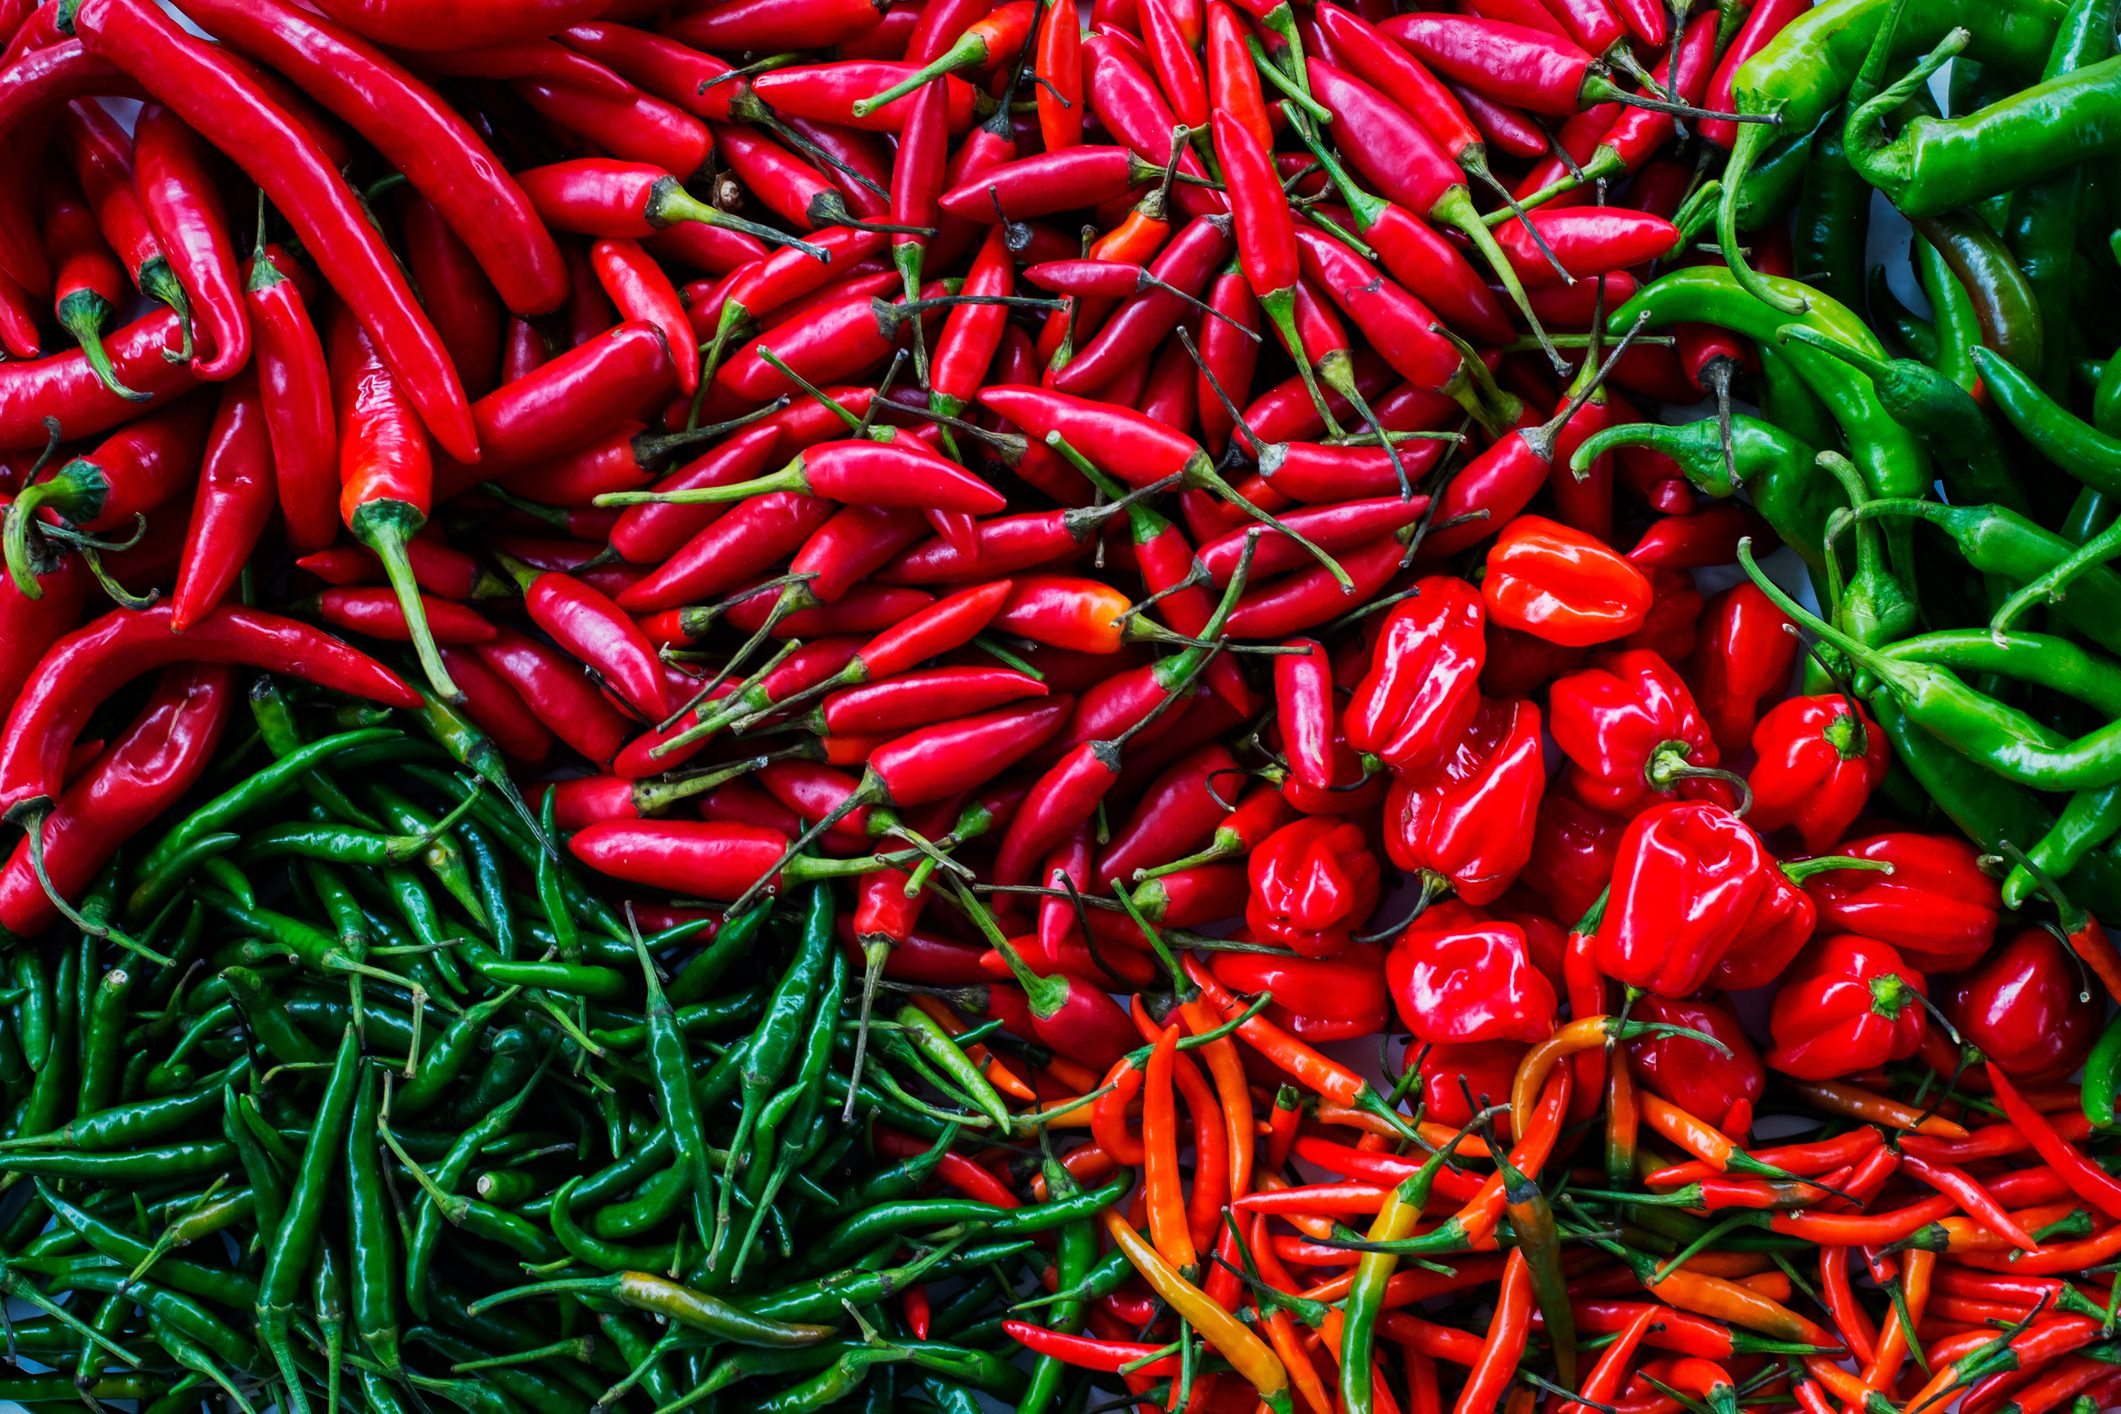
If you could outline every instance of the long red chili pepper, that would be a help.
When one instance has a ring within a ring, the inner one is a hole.
[[[197,332],[205,347],[194,360],[194,371],[205,380],[226,380],[250,361],[250,336],[227,221],[204,144],[186,123],[159,102],[143,106],[135,131],[136,184],[149,224],[184,288]]]

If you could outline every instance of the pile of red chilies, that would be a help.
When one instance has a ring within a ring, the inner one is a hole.
[[[28,940],[211,766],[161,711],[106,743],[101,708],[143,673],[237,663],[422,714],[468,766],[551,806],[564,850],[642,898],[740,906],[808,877],[838,888],[864,1028],[879,995],[907,996],[969,1045],[1019,1139],[954,1152],[939,1181],[1003,1205],[1140,1171],[1140,1182],[1005,1326],[1043,1369],[1026,1409],[1126,1395],[1145,1409],[1423,1411],[2044,1410],[2121,1396],[2110,1265],[2121,1252],[2121,1183],[2086,1155],[2075,1073],[2100,1015],[2072,954],[2121,978],[2097,921],[2014,922],[1972,845],[1868,814],[1891,761],[1885,735],[1848,691],[1785,698],[1799,643],[1752,580],[1705,596],[1695,579],[1775,532],[1734,490],[1728,442],[1601,434],[1715,396],[1761,366],[1749,338],[1658,313],[1658,272],[1698,263],[1737,70],[1806,6],[1770,0],[1672,16],[1658,0],[1471,0],[1435,13],[1239,0],[918,0],[454,0],[180,0],[203,41],[152,0],[0,4],[0,439],[9,504],[0,599],[0,801],[28,831],[0,879],[0,925]],[[1787,237],[1755,231],[1754,268],[1791,275]]]

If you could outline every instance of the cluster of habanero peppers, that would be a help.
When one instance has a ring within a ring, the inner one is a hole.
[[[2100,924],[2121,899],[2121,358],[2091,312],[2121,307],[2121,0],[1091,0],[0,0],[0,812],[0,1402],[190,1411],[1185,1410],[1217,1414],[2045,1413],[2121,1407],[2121,957]],[[1910,221],[1910,293],[1866,261],[1878,195]]]

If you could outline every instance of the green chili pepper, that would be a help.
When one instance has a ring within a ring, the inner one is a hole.
[[[359,1051],[357,1035],[349,1028],[344,1033],[289,1196],[285,1214],[266,1251],[256,1304],[259,1337],[286,1382],[291,1408],[299,1414],[309,1408],[290,1341],[299,1289],[316,1246],[318,1225],[325,1209],[331,1177],[339,1162],[357,1088]]]
[[[398,1276],[397,1263],[399,1236],[384,1186],[380,1158],[379,1126],[382,1078],[371,1072],[361,1081],[349,1122],[346,1174],[348,1281],[354,1326],[365,1348],[388,1370],[397,1370],[399,1358]]]

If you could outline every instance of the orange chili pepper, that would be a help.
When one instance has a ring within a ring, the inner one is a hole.
[[[1163,1032],[1150,1052],[1142,1091],[1143,1109],[1142,1121],[1144,1180],[1150,1236],[1160,1254],[1189,1278],[1199,1271],[1200,1259],[1192,1235],[1185,1202],[1184,1179],[1179,1167],[1173,1071],[1180,1030],[1174,1025]]]

